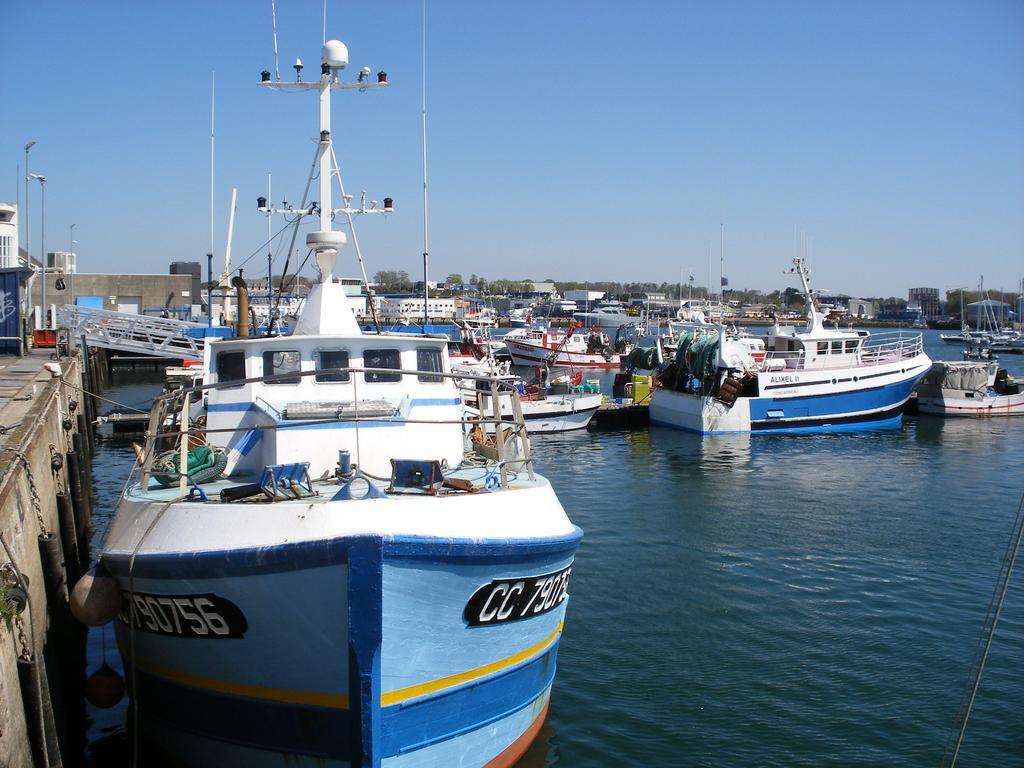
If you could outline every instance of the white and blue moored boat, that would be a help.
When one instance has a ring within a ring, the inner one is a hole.
[[[879,334],[825,327],[825,314],[818,309],[808,281],[809,272],[803,260],[798,258],[792,271],[800,277],[807,304],[807,324],[804,330],[776,325],[763,337],[728,329],[722,324],[693,326],[679,338],[674,362],[657,377],[661,385],[653,391],[650,404],[650,422],[701,433],[759,432],[763,433],[837,431],[894,427],[900,424],[903,408],[918,380],[928,372],[932,363],[923,350],[922,334]]]
[[[332,39],[324,45],[322,75],[312,83],[263,82],[272,88],[317,90],[320,98],[319,201],[306,211],[319,217],[319,230],[306,236],[321,272],[291,335],[217,340],[207,345],[205,384],[157,400],[144,449],[101,549],[101,564],[116,578],[123,600],[116,631],[142,742],[174,764],[232,766],[499,767],[515,764],[537,734],[548,709],[573,560],[582,532],[570,522],[547,480],[533,472],[521,409],[512,423],[483,414],[469,431],[443,338],[361,333],[332,269],[347,235],[332,228],[332,219],[392,208],[331,206],[332,151],[330,96],[333,89],[363,90],[388,84],[338,80],[349,56],[345,45]],[[496,396],[508,385],[481,375]],[[185,460],[203,469],[176,473]],[[495,441],[493,424],[500,422],[502,438]],[[279,213],[262,200],[261,213]]]

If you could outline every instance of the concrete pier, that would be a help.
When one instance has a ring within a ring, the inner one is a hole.
[[[84,455],[74,454],[75,433],[86,420],[76,416],[91,412],[82,391],[82,365],[79,357],[52,358],[52,350],[35,350],[25,357],[0,357],[0,764],[19,767],[74,766],[82,763],[81,701],[85,632],[70,620],[68,593],[89,555],[85,530],[76,530],[74,518],[79,516],[78,529],[88,524],[77,508],[72,516],[67,503],[62,516],[58,493],[66,502],[73,488],[88,494],[91,482],[81,489],[81,475],[72,478],[69,472],[69,459],[89,467],[91,442],[85,434],[78,441]],[[28,604],[19,614],[9,599],[23,583],[28,583]],[[84,557],[77,556],[78,543],[84,544]],[[23,690],[35,689],[27,702]]]

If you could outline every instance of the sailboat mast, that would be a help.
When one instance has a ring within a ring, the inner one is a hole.
[[[427,163],[427,129],[426,84],[427,61],[426,56],[426,0],[423,1],[422,58],[422,107],[421,111],[422,133],[422,163],[423,185],[423,290],[424,294],[423,305],[423,311],[424,333],[429,322],[428,301],[429,297],[428,278],[429,245],[428,236],[428,186]]]
[[[720,226],[720,280],[719,301],[720,305],[724,303],[724,222]]]
[[[209,224],[210,226],[209,253],[212,255],[214,251],[214,202],[215,162],[215,72],[211,72],[211,102],[210,125],[210,188],[209,192],[210,218]]]

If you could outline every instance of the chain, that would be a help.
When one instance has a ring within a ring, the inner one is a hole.
[[[32,653],[30,645],[25,632],[23,619],[19,613],[14,620],[21,649],[19,656],[20,660],[28,661],[32,661]]]
[[[56,487],[56,491],[59,495],[65,493],[62,470],[64,462],[63,457],[52,442],[49,446],[51,457],[51,469],[53,473]]]
[[[48,531],[43,517],[41,501],[29,460],[22,452],[16,449],[6,447],[1,449],[15,454],[16,458],[20,461],[25,470],[31,497],[32,504],[42,536],[48,536]]]
[[[21,650],[18,658],[29,662],[33,657],[33,646],[27,638],[22,617],[22,612],[28,605],[28,593],[26,588],[24,592],[25,605],[19,605],[20,601],[10,598],[5,590],[4,597],[9,603],[4,609],[11,609],[11,613],[5,613],[5,619],[13,613],[13,621],[15,625]],[[27,583],[12,560],[0,567],[0,580],[6,587],[27,587]],[[14,558],[5,540],[0,535],[0,542],[9,558]]]

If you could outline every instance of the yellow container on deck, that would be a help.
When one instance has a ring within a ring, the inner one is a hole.
[[[650,398],[650,394],[652,385],[651,380],[651,376],[647,375],[634,375],[632,378],[633,399],[634,403],[640,404],[647,403]]]

